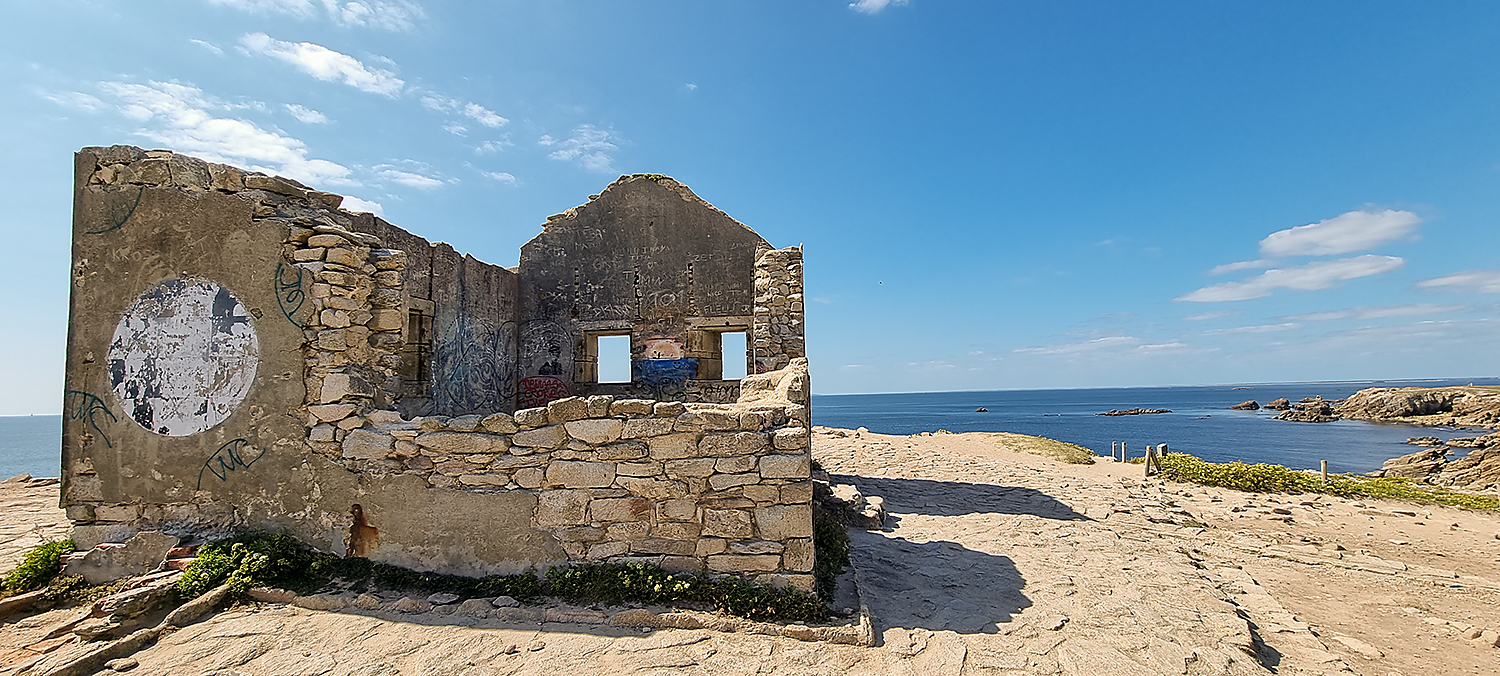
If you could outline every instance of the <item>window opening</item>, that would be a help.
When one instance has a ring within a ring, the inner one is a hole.
[[[597,383],[622,383],[631,381],[631,340],[629,335],[597,335]]]
[[[747,355],[746,332],[725,332],[720,334],[722,372],[722,380],[736,380],[743,379],[747,374]]]

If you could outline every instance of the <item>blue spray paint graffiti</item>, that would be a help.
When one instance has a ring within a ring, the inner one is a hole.
[[[145,188],[143,185],[139,190],[133,203],[124,211],[123,215],[111,215],[112,221],[111,225],[98,229],[85,231],[85,234],[101,234],[121,228],[132,215],[140,204]],[[113,209],[117,214],[120,210],[120,206],[116,205]]]
[[[65,405],[68,410],[68,420],[85,420],[88,424],[105,442],[107,447],[112,448],[111,442],[98,425],[94,416],[101,411],[108,417],[111,422],[118,422],[118,418],[111,412],[106,404],[97,396],[86,392],[74,390],[65,390]]]
[[[296,314],[301,310],[307,299],[303,290],[303,269],[295,265],[289,266],[282,262],[278,262],[274,284],[279,307],[290,322],[300,328],[305,328],[304,324],[296,318]],[[288,278],[288,272],[293,275]]]
[[[658,400],[672,400],[684,395],[688,381],[696,377],[699,361],[695,358],[680,358],[678,359],[645,359],[632,361],[632,380],[639,383]]]
[[[258,450],[248,446],[248,440],[241,438],[237,438],[222,445],[205,463],[199,474],[197,488],[201,490],[205,470],[222,481],[227,481],[229,474],[239,468],[247,469],[265,454],[265,449]]]

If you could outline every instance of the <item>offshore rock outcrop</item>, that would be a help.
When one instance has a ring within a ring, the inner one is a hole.
[[[1500,431],[1481,437],[1451,439],[1444,445],[1426,449],[1386,461],[1380,470],[1371,474],[1377,476],[1402,477],[1433,484],[1471,490],[1483,490],[1500,488]],[[1455,447],[1472,449],[1468,455],[1450,461],[1447,457]]]
[[[1500,388],[1490,387],[1457,386],[1434,388],[1411,387],[1389,388],[1370,388],[1358,391],[1337,406],[1337,415],[1347,419],[1408,423],[1432,426],[1444,425],[1482,427],[1500,427]]]
[[[1315,398],[1294,404],[1276,416],[1277,419],[1298,422],[1309,422],[1313,423],[1330,422],[1340,419],[1335,413],[1334,404],[1319,398]]]

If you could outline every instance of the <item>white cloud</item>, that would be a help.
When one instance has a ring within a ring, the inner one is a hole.
[[[1286,331],[1301,328],[1302,324],[1294,322],[1248,326],[1211,330],[1202,332],[1203,335],[1224,335],[1247,334],[1256,334]]]
[[[1472,270],[1447,275],[1422,281],[1418,283],[1419,288],[1432,289],[1443,289],[1455,291],[1465,291],[1481,293],[1500,293],[1500,270]]]
[[[1202,321],[1216,319],[1240,314],[1240,311],[1232,310],[1223,310],[1185,316],[1182,318],[1186,321]]]
[[[576,161],[586,169],[593,171],[606,172],[611,170],[613,159],[609,153],[619,147],[613,140],[611,132],[587,124],[577,127],[569,138],[557,142],[550,136],[545,135],[538,141],[539,145],[548,146],[556,145],[559,147],[548,155],[552,159],[562,161]]]
[[[472,102],[466,102],[439,94],[431,92],[426,92],[419,97],[422,106],[434,111],[465,116],[486,127],[497,128],[508,124],[509,120],[482,105]],[[455,121],[444,126],[445,130],[461,135],[468,130]]]
[[[272,131],[268,131],[247,120],[215,116],[213,112],[246,107],[241,105],[230,105],[206,95],[199,88],[175,82],[150,81],[145,84],[121,82],[102,82],[99,86],[120,113],[147,126],[136,133],[178,151],[212,161],[246,166],[254,170],[280,174],[314,185],[359,185],[350,177],[351,169],[333,162],[309,157],[303,141]]]
[[[849,7],[856,11],[869,14],[874,14],[880,12],[888,6],[900,6],[908,4],[908,0],[856,0],[856,2],[850,3]]]
[[[1293,321],[1330,321],[1348,319],[1364,320],[1385,318],[1419,316],[1448,313],[1468,309],[1463,305],[1410,304],[1408,305],[1380,306],[1368,306],[1302,314],[1289,316],[1284,318]]]
[[[507,172],[496,172],[482,171],[481,174],[498,182],[508,184],[514,184],[517,180],[515,176]]]
[[[1263,259],[1242,261],[1219,265],[1211,269],[1207,274],[1214,276],[1244,270],[1268,268],[1274,265],[1274,261]]]
[[[507,134],[507,138],[499,140],[488,140],[483,142],[473,149],[478,154],[484,154],[498,152],[512,145]]]
[[[292,0],[206,0],[213,4],[259,13],[276,13],[290,15],[303,20],[315,19],[324,16],[335,23],[343,26],[376,28],[395,31],[410,30],[416,22],[426,16],[421,6],[407,0]]]
[[[551,146],[555,144],[556,140],[550,135],[544,134],[537,141],[538,145],[545,146]]]
[[[201,39],[190,39],[190,42],[199,46],[217,55],[222,56],[224,53],[223,49],[212,43]]]
[[[1398,257],[1365,255],[1357,257],[1312,263],[1289,268],[1268,270],[1260,275],[1243,281],[1224,283],[1205,287],[1179,297],[1174,300],[1189,302],[1220,302],[1256,299],[1271,295],[1275,289],[1282,288],[1303,291],[1331,288],[1340,282],[1389,272],[1404,267],[1404,260]]]
[[[698,85],[690,82],[685,84],[684,87],[689,91],[693,91],[697,89]]]
[[[467,131],[467,128],[460,124],[456,123],[451,123],[443,126],[442,129],[455,135],[462,136],[466,135]]]
[[[1329,219],[1272,233],[1260,242],[1260,250],[1266,257],[1337,255],[1367,250],[1384,243],[1413,235],[1423,220],[1416,213],[1386,209],[1381,211],[1351,211]]]
[[[1082,342],[1059,344],[1015,349],[1014,352],[1025,354],[1073,354],[1091,352],[1106,349],[1124,347],[1133,347],[1141,343],[1140,339],[1129,336],[1108,336]]]
[[[354,212],[366,212],[371,213],[377,216],[384,216],[384,210],[382,205],[376,202],[365,200],[351,196],[345,196],[341,206],[343,209]]]
[[[378,177],[404,186],[427,190],[432,190],[443,186],[445,182],[440,179],[420,173],[397,168],[393,165],[385,164],[373,167],[373,173]]]
[[[274,39],[264,33],[245,34],[240,41],[241,45],[250,52],[272,57],[286,62],[307,74],[324,81],[338,81],[363,91],[394,97],[402,91],[405,83],[390,71],[368,67],[353,57],[310,42],[293,43]]]
[[[82,92],[74,91],[70,92],[41,92],[40,95],[44,98],[66,108],[71,108],[88,112],[95,112],[105,107],[105,103],[95,96]]]
[[[320,124],[328,122],[326,116],[317,110],[306,107],[299,104],[285,104],[285,107],[292,116],[299,121],[308,124]]]
[[[1150,351],[1162,351],[1182,349],[1187,348],[1186,344],[1175,341],[1165,343],[1145,344],[1136,346],[1135,350]]]
[[[462,112],[465,115],[485,126],[493,128],[497,128],[507,124],[509,120],[478,104],[470,102],[464,105]]]

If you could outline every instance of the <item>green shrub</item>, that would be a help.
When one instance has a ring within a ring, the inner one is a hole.
[[[837,577],[849,563],[850,542],[846,528],[831,515],[827,514],[815,504],[813,510],[815,565],[814,572],[816,593],[825,600],[831,600],[835,592]]]
[[[76,549],[72,540],[43,543],[27,552],[21,564],[15,569],[0,579],[0,591],[7,595],[23,593],[40,588],[49,583],[61,570],[60,557]]]
[[[1397,499],[1485,510],[1500,510],[1500,498],[1459,492],[1398,477],[1375,478],[1352,475],[1331,475],[1326,483],[1320,475],[1268,464],[1210,463],[1184,453],[1168,453],[1160,457],[1161,476],[1166,479],[1251,492],[1299,492],[1329,494],[1344,497],[1365,497]]]
[[[786,622],[815,621],[827,618],[826,608],[816,596],[793,588],[778,588],[751,583],[738,577],[711,579],[703,575],[672,574],[648,564],[633,562],[621,564],[606,564],[551,568],[546,574],[546,593],[569,601],[585,603],[599,602],[611,604],[630,602],[667,605],[684,603],[706,605],[729,614],[756,620]]]

